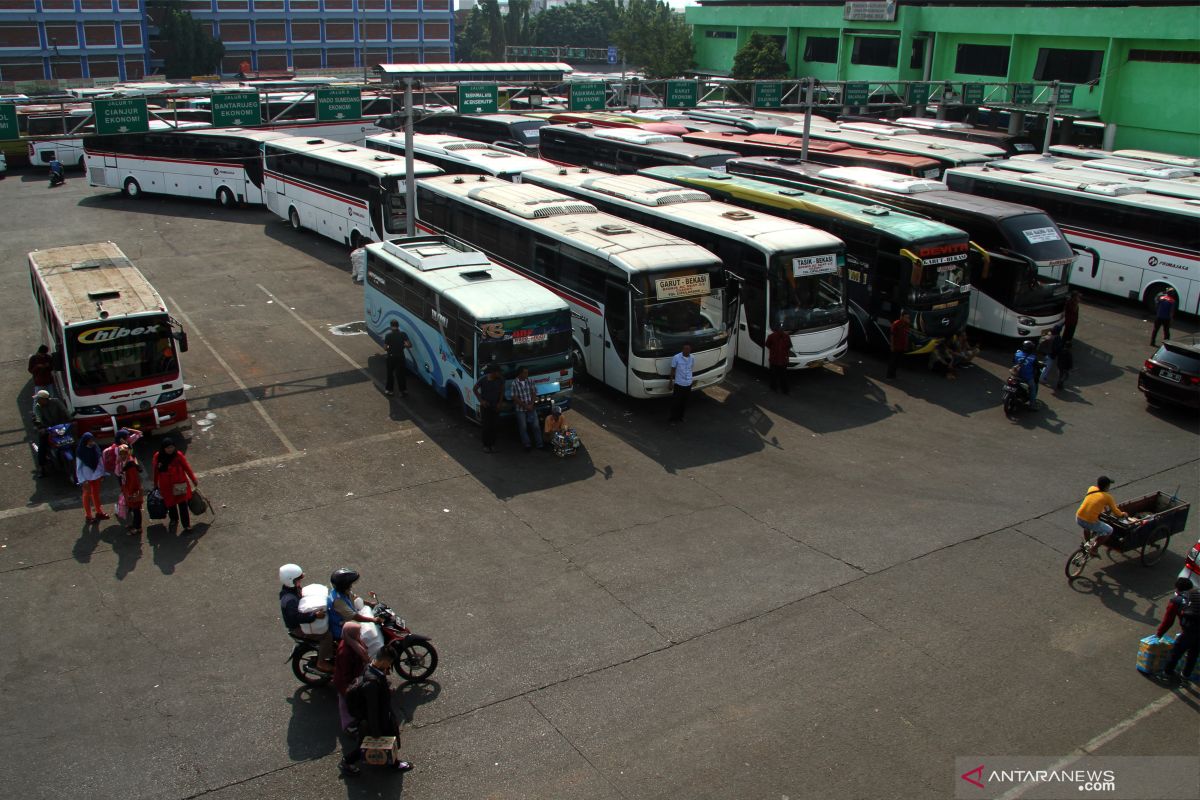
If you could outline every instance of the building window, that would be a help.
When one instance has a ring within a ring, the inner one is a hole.
[[[1040,48],[1033,78],[1039,81],[1051,81],[1056,80],[1067,83],[1082,84],[1099,80],[1103,61],[1103,51],[1085,50]]]
[[[976,75],[997,76],[1002,77],[1007,76],[1009,63],[1010,47],[1004,46],[973,44],[958,44],[957,49],[955,67],[955,72]]]
[[[706,38],[721,39],[736,39],[737,35],[736,31],[718,30],[708,30],[704,32]]]
[[[1200,63],[1200,51],[1183,51],[1161,50],[1131,49],[1127,60],[1132,61],[1163,63],[1179,63],[1196,64]]]
[[[803,60],[807,62],[836,63],[838,58],[839,41],[838,37],[821,37],[809,36],[806,40]]]
[[[852,64],[886,67],[897,67],[899,37],[855,37],[851,59]]]

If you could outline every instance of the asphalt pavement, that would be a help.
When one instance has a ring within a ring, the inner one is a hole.
[[[0,290],[9,302],[2,322],[0,390],[9,410],[0,435],[0,596],[7,611],[0,661],[0,795],[15,798],[375,798],[613,800],[953,797],[956,756],[1025,755],[1052,762],[1075,753],[1194,756],[1200,749],[1200,689],[1163,687],[1133,670],[1138,639],[1152,632],[1200,524],[1198,511],[1155,567],[1122,555],[1090,562],[1083,579],[1068,585],[1062,565],[1079,540],[1073,512],[1089,483],[1106,472],[1123,500],[1161,489],[1200,502],[1199,420],[1194,412],[1148,408],[1135,387],[1152,325],[1140,307],[1094,294],[1086,298],[1077,337],[1076,368],[1066,392],[1042,391],[1044,409],[1008,421],[999,406],[1009,346],[989,340],[977,364],[951,382],[910,363],[891,381],[882,354],[851,352],[841,374],[826,369],[795,376],[789,397],[768,392],[765,371],[738,365],[728,382],[694,397],[683,425],[668,426],[665,402],[634,401],[592,384],[579,387],[573,411],[585,449],[567,461],[525,451],[507,428],[495,454],[482,453],[478,432],[412,378],[406,400],[382,395],[382,358],[368,337],[337,328],[362,319],[362,290],[350,281],[346,249],[256,209],[150,197],[135,201],[89,186],[78,174],[51,191],[41,175],[14,173],[0,183]],[[139,542],[112,523],[86,528],[76,490],[31,475],[27,357],[38,344],[25,255],[34,248],[114,240],[150,278],[190,335],[183,361],[192,421],[185,450],[216,510],[188,536],[152,526]],[[338,776],[337,712],[331,691],[301,689],[285,662],[291,647],[278,615],[276,569],[294,560],[316,581],[346,565],[440,649],[436,681],[399,690],[403,752],[417,768],[403,777],[371,769],[352,781]]]

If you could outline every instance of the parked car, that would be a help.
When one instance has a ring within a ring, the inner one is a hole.
[[[1189,578],[1195,587],[1200,588],[1200,540],[1196,544],[1190,551],[1185,558],[1185,564],[1178,577],[1183,578]]]
[[[1168,403],[1194,408],[1200,408],[1200,344],[1175,340],[1163,342],[1152,356],[1145,361],[1138,380],[1138,388],[1145,394],[1147,402],[1152,405]]]

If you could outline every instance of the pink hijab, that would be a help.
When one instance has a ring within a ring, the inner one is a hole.
[[[342,639],[349,647],[353,649],[364,663],[369,661],[367,649],[365,644],[362,640],[362,628],[360,623],[356,622],[348,622],[343,625],[342,634]]]

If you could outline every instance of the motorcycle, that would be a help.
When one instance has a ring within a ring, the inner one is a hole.
[[[62,173],[52,171],[49,176],[49,188],[54,188],[65,184],[65,175]]]
[[[66,481],[72,486],[76,484],[75,453],[75,448],[77,441],[75,433],[75,426],[72,421],[51,426],[47,430],[47,435],[50,451],[47,463],[62,474]],[[40,441],[33,441],[31,445],[33,452],[35,464],[40,464]]]
[[[1006,417],[1012,419],[1019,410],[1032,410],[1036,407],[1030,396],[1030,385],[1025,381],[1020,379],[1014,370],[1009,376],[1003,390],[1002,406]],[[1040,361],[1034,368],[1040,370],[1041,366]]]
[[[367,611],[383,621],[379,626],[383,637],[383,646],[392,648],[397,653],[392,668],[405,683],[414,683],[429,680],[438,665],[438,654],[429,637],[412,632],[404,619],[398,617],[393,610],[370,593],[373,607]],[[289,658],[294,675],[303,683],[309,686],[320,686],[328,684],[333,674],[317,669],[318,647],[317,642],[292,636],[295,645]]]

